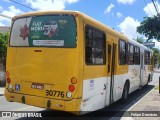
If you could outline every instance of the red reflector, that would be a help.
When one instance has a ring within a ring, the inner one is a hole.
[[[7,78],[7,83],[10,83],[11,82],[10,78]]]
[[[33,50],[36,52],[42,52],[42,50]]]
[[[69,91],[73,92],[75,90],[75,86],[74,85],[70,85],[69,87]]]
[[[64,106],[60,104],[59,107],[63,107]]]
[[[10,98],[16,98],[14,96],[10,96]]]

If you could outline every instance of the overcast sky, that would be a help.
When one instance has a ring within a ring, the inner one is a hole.
[[[123,33],[130,38],[135,38],[140,35],[136,32],[136,27],[139,26],[144,17],[156,15],[156,12],[152,3],[151,0],[13,0],[15,1],[37,10],[73,10],[80,11],[103,23],[104,24],[118,31]],[[28,12],[33,11],[33,10],[27,8],[10,1],[11,0],[1,0],[0,5],[0,13],[8,16],[12,17],[16,15]],[[10,20],[3,17],[0,17],[0,26],[9,26],[10,24]],[[155,0],[155,1],[160,13],[160,0]]]

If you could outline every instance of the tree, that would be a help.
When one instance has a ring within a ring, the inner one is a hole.
[[[7,45],[8,41],[7,43],[8,39],[8,33],[0,33],[0,60],[4,59],[5,58],[6,58]]]
[[[7,45],[8,41],[7,43],[8,39],[8,33],[0,33],[0,72],[1,74],[0,87],[5,86],[6,81],[5,83],[6,80],[5,79],[6,63],[6,57]]]
[[[154,64],[160,64],[160,53],[159,49],[156,48],[152,48],[154,55]]]
[[[137,27],[137,32],[144,35],[149,39],[147,40],[152,39],[154,39],[152,38],[159,40],[160,42],[160,15],[156,15],[158,16],[150,17],[144,17],[144,20],[139,24],[141,25]]]
[[[145,41],[144,40],[143,37],[138,37],[135,39],[134,40],[141,44]]]
[[[159,50],[156,48],[152,48],[152,49],[155,54],[159,54]]]
[[[8,33],[0,33],[0,62],[2,66],[2,69],[5,69],[6,55],[7,49],[8,37]]]

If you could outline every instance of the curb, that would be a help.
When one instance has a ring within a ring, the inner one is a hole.
[[[156,86],[142,98],[139,100],[132,106],[126,111],[129,111],[131,110],[136,106],[142,101],[150,94],[154,91],[157,91],[155,90]],[[131,120],[135,120],[133,119],[137,117],[128,116],[130,117],[124,117],[122,116],[120,120],[129,120],[127,119]],[[124,114],[123,113],[123,115],[124,115]],[[142,117],[142,119],[143,119],[143,118]]]
[[[153,91],[154,91],[156,86],[154,88],[145,95],[140,99],[126,111],[129,111],[134,108],[138,103],[139,105],[140,100],[141,101]]]

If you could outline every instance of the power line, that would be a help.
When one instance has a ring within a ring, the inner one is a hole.
[[[0,16],[10,19],[12,19],[12,17],[2,14],[0,14]]]
[[[5,18],[1,16],[0,17],[1,21],[6,21],[6,18]],[[9,22],[9,19],[8,20]]]
[[[20,3],[13,0],[10,0],[10,1],[20,5],[24,7],[28,8],[34,11],[38,11],[37,10],[32,8]]]
[[[145,0],[144,1],[144,2],[146,5],[151,15],[153,16],[152,12],[151,11],[148,6],[148,5]]]
[[[154,6],[157,13],[158,16],[159,14],[159,13],[156,5],[154,1],[155,0],[152,0],[152,2]]]
[[[159,9],[159,5],[158,1],[156,2],[155,3],[158,11],[158,15],[160,15]],[[159,1],[160,1],[160,0],[159,0]]]

